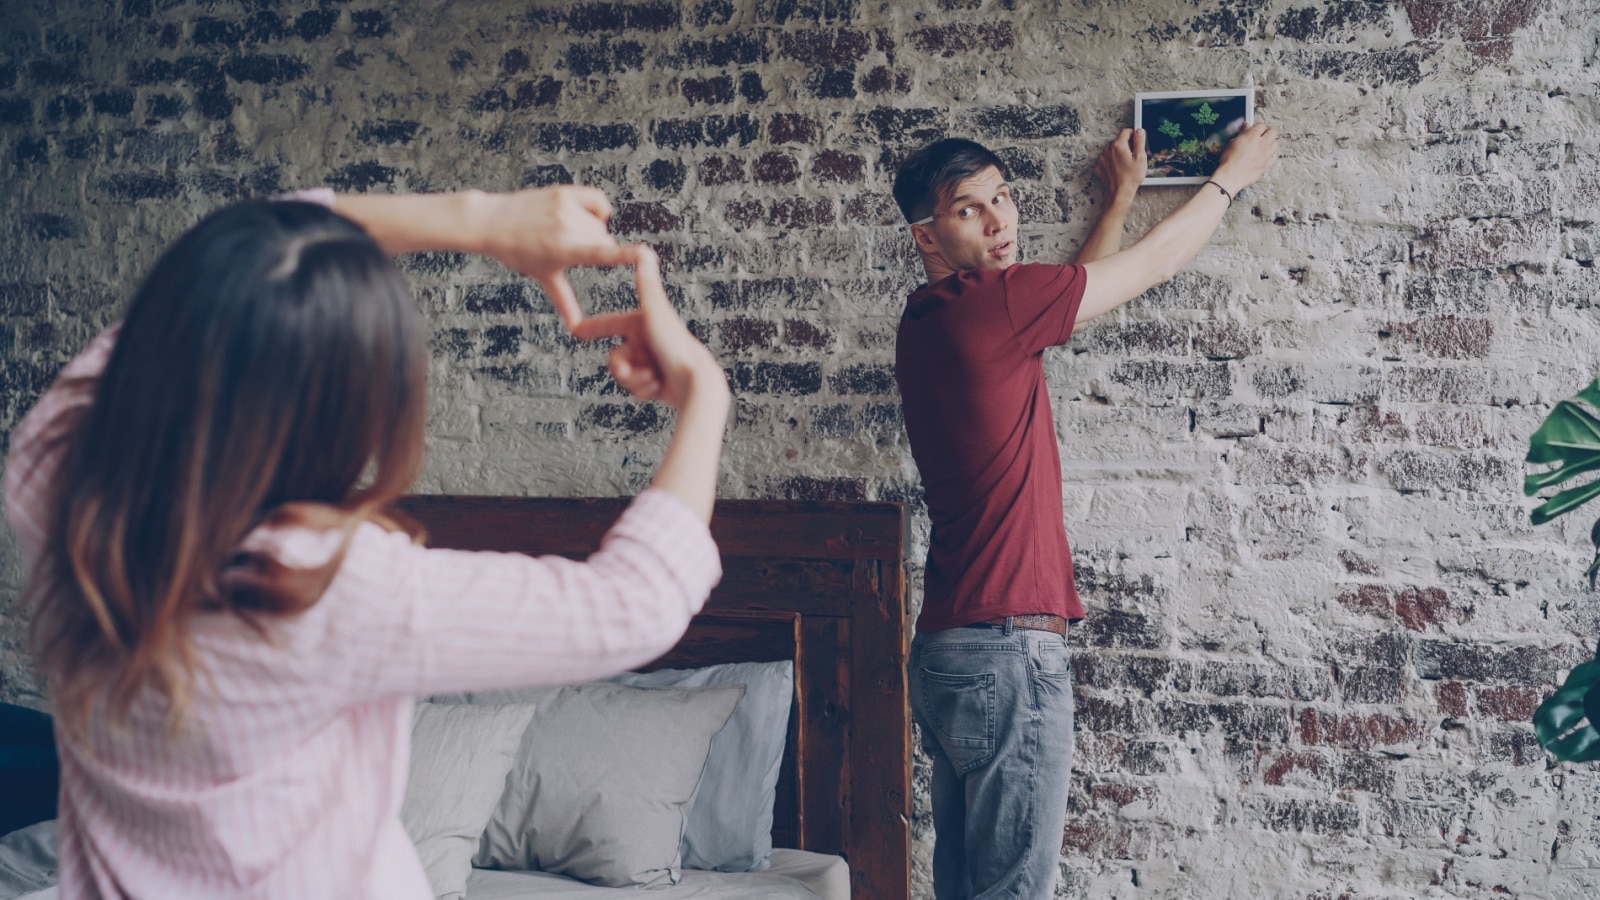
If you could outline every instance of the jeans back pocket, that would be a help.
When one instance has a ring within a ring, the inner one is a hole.
[[[939,744],[940,749],[958,772],[965,774],[989,762],[995,752],[996,675],[992,673],[959,675],[939,673],[925,670],[920,674],[925,714]]]

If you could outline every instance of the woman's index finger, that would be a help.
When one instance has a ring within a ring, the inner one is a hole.
[[[634,330],[637,325],[640,313],[636,311],[604,314],[584,319],[572,328],[573,335],[582,340],[591,340],[609,337],[626,336]]]
[[[652,248],[645,244],[641,244],[638,249],[635,263],[636,285],[641,310],[649,309],[654,312],[674,312],[667,297],[660,273],[659,258]]]

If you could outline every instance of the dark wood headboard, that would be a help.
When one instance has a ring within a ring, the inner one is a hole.
[[[773,844],[844,856],[850,864],[854,900],[905,900],[910,896],[911,740],[904,679],[907,648],[904,601],[905,516],[896,502],[718,501],[711,528],[722,555],[724,578],[677,647],[647,668],[687,668],[729,662],[795,660],[797,695],[777,797]],[[399,505],[428,529],[430,546],[583,557],[597,548],[603,535],[627,505],[627,499],[522,498],[413,495]]]

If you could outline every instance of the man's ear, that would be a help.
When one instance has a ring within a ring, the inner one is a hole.
[[[913,237],[919,249],[925,253],[934,254],[939,251],[937,242],[932,233],[930,225],[913,225],[910,226]]]

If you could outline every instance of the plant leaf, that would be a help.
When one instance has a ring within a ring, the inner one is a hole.
[[[1531,522],[1535,525],[1543,524],[1579,506],[1600,494],[1600,478],[1582,486],[1558,493],[1533,511],[1531,515]]]
[[[1530,438],[1526,463],[1552,466],[1545,471],[1528,473],[1524,480],[1524,493],[1530,497],[1549,487],[1566,483],[1580,475],[1600,471],[1600,417],[1594,410],[1600,407],[1600,379],[1596,379],[1576,395],[1558,404]],[[1568,489],[1549,498],[1531,513],[1533,524],[1543,524],[1578,507],[1600,495],[1600,478]]]
[[[1569,399],[1558,403],[1530,440],[1529,463],[1550,463],[1563,461],[1566,456],[1565,447],[1593,452],[1600,443],[1600,421],[1591,410]]]
[[[1575,401],[1581,400],[1600,406],[1600,389],[1593,382],[1577,395],[1558,403],[1530,440],[1528,461],[1539,463],[1561,461],[1562,455],[1548,450],[1547,446],[1567,443],[1593,451],[1600,440],[1600,420],[1591,409]]]
[[[1587,386],[1571,399],[1574,400],[1581,400],[1600,411],[1600,376],[1596,380]]]
[[[1544,745],[1560,760],[1574,762],[1589,762],[1600,758],[1600,733],[1590,726],[1558,741]]]
[[[1534,713],[1533,721],[1538,741],[1559,759],[1570,761],[1588,761],[1600,758],[1600,731],[1596,730],[1596,718],[1590,714],[1590,709],[1600,710],[1600,657],[1573,668],[1562,686],[1546,699]]]
[[[1565,451],[1574,461],[1569,461],[1557,468],[1538,473],[1530,473],[1525,477],[1524,490],[1526,495],[1532,496],[1542,489],[1568,480],[1581,474],[1600,469],[1600,453],[1593,454],[1576,448],[1572,448]]]

